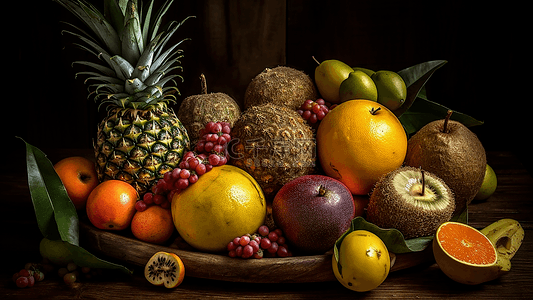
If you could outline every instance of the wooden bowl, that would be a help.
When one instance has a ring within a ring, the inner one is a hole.
[[[332,270],[331,262],[332,254],[305,256],[296,256],[284,258],[240,259],[222,255],[183,250],[168,246],[155,245],[116,233],[101,230],[84,221],[80,221],[80,237],[85,248],[95,254],[100,253],[117,260],[139,266],[144,266],[154,253],[159,251],[172,252],[177,254],[182,260],[186,269],[186,276],[225,281],[263,283],[294,283],[335,281],[336,279]],[[391,255],[391,272],[404,269],[434,260],[432,249],[429,247],[422,252]]]

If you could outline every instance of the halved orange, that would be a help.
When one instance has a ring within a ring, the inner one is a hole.
[[[442,271],[450,278],[455,281],[466,284],[477,284],[489,281],[495,279],[505,272],[498,260],[498,255],[494,246],[490,240],[482,233],[478,230],[466,224],[455,222],[445,222],[438,228],[433,241],[433,250],[436,261]]]

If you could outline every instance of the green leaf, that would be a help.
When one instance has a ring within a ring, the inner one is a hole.
[[[445,118],[449,108],[442,105],[423,98],[418,98],[407,111],[398,118],[406,130],[407,135],[410,135],[416,132],[426,124],[433,121]],[[456,120],[468,127],[484,124],[481,122],[465,114],[454,111],[451,117],[452,120]]]
[[[51,163],[43,152],[37,148],[29,144],[21,138],[26,145],[26,156],[29,188],[39,228],[44,237],[53,240],[61,239],[75,245],[79,245],[79,223],[75,207],[71,201],[64,186]]]
[[[123,266],[100,259],[79,246],[79,224],[77,212],[52,164],[46,157],[42,151],[26,142],[22,138],[18,137],[26,143],[26,154],[29,188],[39,228],[44,237],[50,240],[62,240],[72,255],[73,261],[80,266],[85,266],[93,268],[116,269],[128,274],[132,273],[130,270]]]
[[[398,117],[399,117],[408,110],[415,101],[420,91],[435,71],[448,62],[444,60],[436,60],[422,63],[416,65],[397,72],[401,76],[405,83],[407,88],[407,98],[404,104],[398,109],[393,112]]]
[[[71,243],[66,243],[67,246],[72,255],[73,261],[76,265],[98,269],[111,269],[118,270],[126,274],[132,274],[132,271],[125,267],[121,265],[110,262],[99,258],[89,252],[83,248],[79,246],[70,244]]]

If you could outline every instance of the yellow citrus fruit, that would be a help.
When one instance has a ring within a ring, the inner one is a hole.
[[[200,177],[198,181],[173,197],[171,209],[175,226],[182,238],[193,247],[204,252],[217,252],[226,249],[228,243],[236,237],[256,232],[265,220],[267,208],[265,197],[260,187],[253,177],[241,169],[230,165],[222,165],[214,168]]]
[[[155,244],[163,244],[171,237],[175,229],[170,209],[164,208],[158,205],[153,205],[142,211],[136,211],[131,223],[131,231],[136,238],[142,241]]]
[[[384,106],[376,102],[367,100],[350,100],[339,105],[330,111],[320,123],[317,133],[317,149],[320,162],[325,173],[330,176],[344,183],[354,195],[367,195],[380,177],[396,169],[402,165],[407,151],[407,138],[404,128],[396,116]]]
[[[339,251],[339,259],[341,267],[340,272],[338,266],[338,262],[334,255],[332,259],[332,267],[337,280],[347,288],[355,291],[362,292],[371,290],[379,286],[386,278],[390,270],[390,257],[387,248],[381,239],[373,233],[363,230],[357,230],[346,235],[342,241]]]
[[[86,207],[87,216],[92,224],[99,229],[118,230],[122,230],[130,226],[131,221],[136,211],[135,204],[139,197],[135,188],[130,184],[120,180],[108,180],[101,183],[92,191],[87,200]]]

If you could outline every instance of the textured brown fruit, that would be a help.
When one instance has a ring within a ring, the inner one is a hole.
[[[244,100],[244,109],[262,104],[271,103],[289,108],[295,110],[306,100],[316,100],[318,97],[318,93],[312,79],[302,71],[289,67],[283,66],[279,66],[271,69],[267,68],[265,69],[255,77],[250,82],[246,90]]]
[[[450,188],[455,195],[456,208],[454,213],[461,213],[473,199],[479,190],[483,181],[486,167],[486,154],[483,146],[475,134],[460,122],[449,120],[445,127],[446,119],[431,122],[427,124],[408,140],[408,147],[405,161],[405,165],[416,167],[420,167],[440,177]]]
[[[202,94],[194,95],[188,97],[183,100],[177,113],[177,116],[187,130],[188,135],[192,145],[194,145],[200,137],[199,136],[199,131],[209,122],[228,122],[232,127],[236,120],[240,117],[241,111],[239,106],[235,100],[227,94],[219,92],[217,93],[207,93],[207,84],[205,78],[202,73],[201,79],[202,83]]]
[[[420,169],[411,167],[401,167],[383,176],[377,183],[371,195],[367,209],[367,220],[383,228],[394,228],[400,231],[406,239],[433,235],[441,224],[450,220],[455,207],[454,195],[444,181],[433,174],[425,171],[423,177]]]
[[[271,201],[279,189],[285,184],[298,177],[312,173],[315,169],[315,142],[311,128],[296,111],[283,106],[268,103],[260,106],[252,106],[243,113],[232,129],[233,142],[230,146],[231,163],[249,173],[260,185],[267,199]]]

